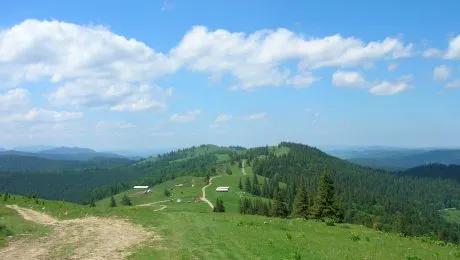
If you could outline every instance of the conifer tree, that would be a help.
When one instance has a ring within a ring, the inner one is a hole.
[[[115,198],[112,196],[111,195],[110,205],[108,206],[113,207],[117,207],[117,204]]]
[[[95,201],[93,196],[91,196],[89,204],[89,207],[96,207]]]
[[[245,186],[245,191],[249,193],[251,192],[251,182],[248,176],[246,177]]]
[[[289,214],[288,204],[286,203],[285,192],[279,188],[275,188],[273,202],[272,211],[272,215],[276,217],[281,217],[283,218],[288,216]]]
[[[239,179],[239,185],[238,186],[241,191],[243,188],[241,177]]]
[[[328,172],[326,170],[321,176],[319,181],[318,192],[315,204],[315,217],[319,219],[330,218],[335,219],[337,214],[337,210],[335,202],[334,193],[334,186],[333,181],[330,177]]]
[[[299,217],[306,219],[308,218],[309,210],[309,198],[306,187],[304,179],[303,175],[302,177],[301,175],[298,187],[296,196],[294,202],[294,216]]]
[[[258,180],[257,175],[258,174],[254,174],[253,177],[252,186],[252,190],[251,188],[252,194],[253,194],[257,196],[261,195],[260,194],[260,189]]]

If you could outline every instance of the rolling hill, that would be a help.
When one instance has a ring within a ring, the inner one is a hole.
[[[117,154],[111,153],[107,153],[97,152],[91,149],[86,148],[70,147],[61,147],[59,148],[54,148],[46,150],[42,150],[35,152],[20,151],[14,150],[10,150],[0,151],[0,155],[12,155],[21,156],[38,157],[46,159],[55,160],[61,160],[82,161],[86,161],[90,160],[94,158],[103,158],[101,157],[110,158],[114,158],[129,159],[125,157]]]
[[[396,172],[397,175],[402,176],[421,177],[425,178],[444,179],[452,179],[460,182],[460,165],[454,165],[432,164],[415,167],[407,170]]]

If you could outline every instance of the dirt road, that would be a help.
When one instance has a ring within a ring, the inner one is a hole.
[[[212,181],[215,177],[216,178],[221,176],[214,176],[210,178],[209,183],[209,184],[203,187],[202,190],[202,198],[201,196],[200,200],[205,202],[212,208],[210,209],[214,209],[214,205],[206,198],[206,188],[210,186],[211,184],[212,186]]]
[[[242,160],[242,174],[245,175],[246,175],[245,166],[245,160]]]
[[[7,206],[16,211],[25,219],[40,224],[49,226],[52,230],[51,234],[45,237],[37,238],[25,238],[12,241],[5,247],[0,249],[0,258],[5,259],[89,259],[97,260],[102,259],[122,259],[130,255],[130,251],[133,247],[149,240],[161,240],[161,238],[152,232],[147,231],[142,227],[136,225],[125,220],[114,218],[88,217],[78,219],[66,220],[58,220],[46,214],[29,209],[23,208],[16,205]]]

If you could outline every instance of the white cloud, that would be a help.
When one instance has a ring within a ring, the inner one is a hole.
[[[267,118],[267,114],[265,113],[256,113],[249,115],[241,117],[245,120],[263,120]]]
[[[399,66],[400,65],[396,63],[392,63],[390,64],[389,64],[387,68],[389,72],[390,71],[395,71]]]
[[[460,35],[457,35],[456,37],[450,40],[448,50],[446,51],[445,58],[448,59],[460,59]]]
[[[446,80],[450,77],[451,73],[451,69],[447,66],[445,65],[441,65],[439,66],[434,68],[433,73],[433,79],[438,81],[442,81]]]
[[[174,114],[170,117],[169,121],[171,122],[178,123],[185,123],[195,121],[201,113],[201,110],[197,109],[198,110],[189,111],[185,114],[184,115]]]
[[[286,29],[282,28],[275,30],[262,30],[249,34],[238,32],[231,32],[221,29],[210,32],[205,26],[196,26],[185,35],[179,45],[170,52],[174,60],[179,60],[194,71],[205,72],[212,74],[227,73],[233,75],[239,82],[230,88],[236,90],[256,88],[266,86],[279,86],[284,85],[309,86],[314,80],[309,71],[325,67],[344,67],[363,66],[377,60],[387,58],[393,59],[411,55],[412,44],[405,45],[397,38],[387,38],[381,41],[369,42],[364,42],[353,37],[345,38],[340,35],[334,35],[322,38],[305,38]],[[282,65],[288,61],[298,62],[299,72],[295,73]]]
[[[229,121],[233,118],[232,115],[226,114],[220,114],[214,121],[211,125],[211,128],[217,128],[222,127],[226,124],[225,123]]]
[[[106,107],[115,111],[138,111],[148,109],[159,109],[166,106],[167,99],[171,94],[171,90],[153,87],[145,83],[162,76],[173,73],[180,68],[179,64],[165,54],[157,52],[142,42],[115,34],[107,28],[100,26],[86,26],[52,20],[53,21],[25,20],[25,21],[4,31],[0,31],[0,82],[6,82],[5,85],[15,85],[21,83],[42,80],[48,80],[52,85],[60,84],[59,88],[51,93],[50,102],[61,104],[68,104],[92,107]]]
[[[0,93],[0,111],[9,111],[13,109],[17,110],[23,108],[29,104],[29,96],[30,94],[28,90],[21,88],[18,88],[10,90],[3,94]]]
[[[359,88],[366,87],[369,83],[362,77],[360,73],[351,71],[343,71],[339,70],[339,71],[334,72],[332,76],[332,83],[337,86],[340,87],[354,87]]]
[[[374,84],[369,90],[370,93],[374,95],[394,95],[405,91],[414,87],[410,85],[410,81],[412,77],[408,75],[401,78],[394,82],[384,81]]]
[[[82,118],[83,114],[79,112],[55,111],[51,110],[33,108],[25,113],[19,113],[2,116],[0,114],[0,121],[45,121],[59,122],[62,121],[74,120]]]
[[[82,79],[68,82],[50,94],[48,98],[51,103],[61,106],[67,105],[71,105],[79,107],[101,107],[116,111],[132,111],[132,112],[150,109],[155,110],[159,110],[164,109],[167,105],[168,101],[172,94],[172,88],[164,89],[157,86],[151,86],[146,84],[136,85],[128,83],[116,83],[110,80],[100,79]]]
[[[430,48],[426,50],[425,50],[423,54],[423,57],[427,58],[440,57],[442,56],[442,51],[438,49],[434,48]]]
[[[306,107],[305,112],[310,113],[314,112],[313,111],[311,108],[307,108]]]
[[[452,81],[446,84],[446,88],[460,88],[460,79],[459,79]]]

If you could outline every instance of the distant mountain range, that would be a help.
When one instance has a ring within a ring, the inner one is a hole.
[[[72,147],[59,147],[35,152],[31,152],[12,150],[4,150],[0,151],[0,156],[5,155],[11,155],[22,156],[35,157],[54,160],[66,160],[83,161],[87,161],[96,158],[127,158],[121,155],[113,153],[98,152],[91,149],[86,148]]]
[[[447,149],[427,150],[405,149],[399,150],[386,150],[364,151],[356,153],[351,153],[347,155],[357,155],[346,159],[350,161],[365,166],[390,170],[405,169],[436,163],[445,165],[456,164],[460,165],[460,149]]]

